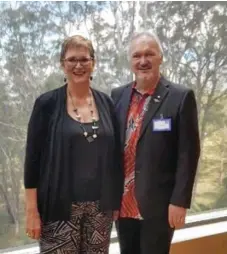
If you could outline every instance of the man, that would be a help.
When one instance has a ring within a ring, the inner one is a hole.
[[[125,86],[114,89],[112,95],[120,122],[122,147],[124,154],[125,185],[121,208],[117,225],[121,254],[167,254],[169,251],[174,229],[181,228],[185,222],[186,211],[190,206],[193,186],[200,152],[200,148],[196,102],[193,91],[166,80],[160,73],[160,68],[163,58],[162,50],[159,40],[154,34],[143,32],[134,36],[130,42],[129,53],[131,69],[135,76],[135,81]]]

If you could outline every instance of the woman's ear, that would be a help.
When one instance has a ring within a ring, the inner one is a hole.
[[[92,72],[94,70],[96,62],[95,59],[92,61]]]
[[[161,53],[160,60],[160,66],[163,62],[163,55]]]
[[[63,70],[64,68],[64,61],[60,61],[60,66]]]

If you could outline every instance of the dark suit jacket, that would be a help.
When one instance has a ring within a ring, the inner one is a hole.
[[[69,168],[71,167],[65,147],[69,146],[68,140],[64,138],[62,129],[66,107],[66,85],[57,89],[48,92],[40,96],[35,103],[28,127],[28,131],[26,151],[24,176],[25,188],[37,188],[37,195],[39,212],[43,221],[69,220],[71,212],[73,179],[71,176]],[[100,205],[102,210],[116,210],[120,208],[123,185],[123,173],[121,165],[120,144],[120,137],[114,110],[114,106],[111,99],[105,94],[96,90],[92,89],[99,115],[103,128],[109,135],[100,147],[103,156],[100,159],[100,170],[102,172]]]
[[[189,209],[191,201],[193,185],[200,153],[200,146],[196,103],[194,94],[192,90],[174,84],[161,77],[160,81],[150,102],[148,110],[145,115],[141,130],[140,136],[137,146],[135,173],[135,194],[141,214],[145,219],[156,216],[167,215],[169,203]],[[120,123],[122,150],[123,152],[124,146],[127,114],[130,104],[132,89],[132,83],[125,86],[117,88],[112,91],[112,95],[115,105],[115,109],[118,115],[118,119]],[[171,131],[153,131],[153,119],[162,119],[171,118]]]

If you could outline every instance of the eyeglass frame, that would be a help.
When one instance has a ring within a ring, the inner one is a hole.
[[[79,62],[80,64],[80,65],[84,67],[87,66],[90,61],[94,60],[94,57],[91,57],[87,58],[89,57],[82,58],[70,57],[62,60],[71,66],[69,67],[75,67]],[[74,65],[73,63],[72,65],[72,61],[68,61],[71,59],[75,61]],[[81,60],[85,60],[87,61],[86,63],[82,63]]]

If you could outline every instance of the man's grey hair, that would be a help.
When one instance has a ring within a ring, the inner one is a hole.
[[[160,40],[158,36],[155,32],[151,31],[140,31],[142,32],[138,32],[134,33],[130,40],[129,46],[128,49],[128,55],[130,59],[130,51],[132,42],[137,39],[144,36],[144,37],[148,37],[152,39],[157,43],[162,56],[163,56],[163,50]]]

